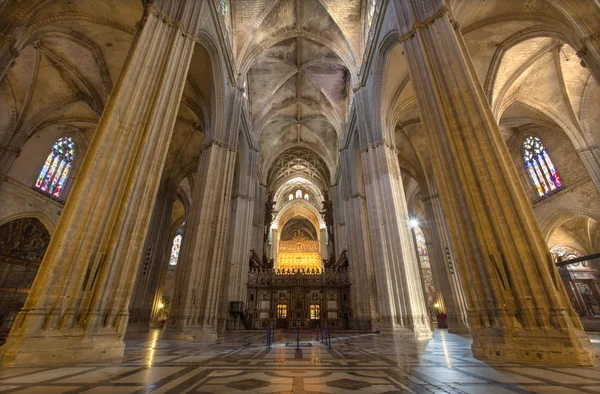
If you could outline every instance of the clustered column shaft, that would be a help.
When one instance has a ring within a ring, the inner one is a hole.
[[[456,31],[441,0],[417,2],[395,0],[394,4],[412,82],[420,107],[422,120],[428,132],[436,181],[439,187],[453,243],[464,247],[455,250],[469,305],[469,323],[473,337],[473,351],[476,358],[588,365],[594,364],[594,351],[570,305],[563,286],[546,246],[531,207],[519,182],[515,169],[477,77],[460,33]]]
[[[129,302],[147,229],[195,42],[181,34],[182,27],[167,23],[155,6],[151,5],[143,27],[135,39],[126,62],[101,119],[74,186],[23,309],[19,314],[8,339],[1,352],[3,365],[58,363],[120,357],[125,349],[122,339],[127,324]],[[189,22],[199,15],[199,6],[189,3],[182,11],[193,30],[197,23]]]

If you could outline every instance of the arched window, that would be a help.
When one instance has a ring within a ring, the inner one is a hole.
[[[177,265],[179,254],[181,247],[182,239],[185,227],[185,221],[179,228],[177,231],[175,238],[174,236],[171,252],[169,263],[170,266],[174,266]]]
[[[296,193],[295,197],[297,198],[301,198],[303,197],[303,193],[302,190],[298,189],[296,192]]]
[[[73,164],[74,158],[74,149],[75,145],[72,137],[60,137],[55,143],[36,181],[35,188],[45,193],[58,198],[63,189]]]
[[[421,264],[429,265],[428,253],[425,238],[421,229],[418,226],[414,227],[415,239],[417,247],[418,256]]]
[[[309,200],[309,196],[308,193],[306,193],[304,194],[304,198],[307,202]]]
[[[293,193],[289,194],[289,199],[290,201],[294,199],[294,195],[292,194]]]
[[[539,196],[543,196],[556,190],[562,187],[562,182],[542,142],[538,137],[532,136],[528,136],[523,143],[523,158],[528,172],[537,191]]]

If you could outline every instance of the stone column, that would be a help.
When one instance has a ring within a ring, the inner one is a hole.
[[[383,140],[361,150],[361,158],[365,172],[364,177],[369,226],[371,230],[371,242],[373,249],[375,272],[381,329],[404,333],[409,329],[417,339],[432,339],[428,314],[424,297],[414,243],[410,234],[408,213],[396,150]]]
[[[276,267],[277,263],[278,253],[279,233],[278,229],[271,229],[270,250],[270,255],[271,257],[274,261]]]
[[[206,142],[200,155],[196,184],[194,188],[192,205],[186,226],[186,242],[182,244],[175,281],[177,285],[174,292],[172,311],[170,315],[166,334],[168,338],[178,339],[212,337],[216,337],[218,312],[220,307],[221,287],[228,247],[226,243],[228,232],[228,223],[231,206],[231,195],[236,155],[236,147],[217,140],[214,138]]]
[[[339,188],[343,198],[342,206],[345,223],[347,238],[344,244],[340,244],[342,239],[338,238],[338,248],[348,248],[351,297],[350,304],[352,312],[349,324],[351,329],[380,329],[377,299],[377,288],[374,270],[367,210],[362,179],[362,172],[359,161],[358,142],[356,136],[348,147],[340,151],[341,174]]]
[[[469,333],[466,309],[466,305],[462,291],[462,287],[456,270],[450,270],[445,249],[445,245],[449,245],[442,234],[444,224],[442,223],[443,218],[437,208],[440,206],[439,195],[436,193],[429,195],[423,199],[424,206],[430,223],[430,240],[428,240],[428,250],[431,256],[430,261],[431,266],[438,292],[442,295],[440,302],[441,308],[447,316],[448,328],[448,332],[461,333]]]
[[[420,106],[422,123],[427,128],[435,175],[462,279],[465,284],[469,309],[469,323],[473,339],[472,349],[475,356],[482,359],[573,365],[593,365],[595,352],[568,300],[564,287],[548,251],[542,235],[480,84],[459,31],[454,28],[443,0],[426,0],[422,1],[394,0],[395,13],[399,24],[400,37],[409,67],[410,77]]]
[[[25,305],[19,314],[7,341],[0,351],[3,365],[56,364],[120,358],[124,350],[123,335],[127,326],[129,302],[142,251],[143,245],[195,43],[184,33],[197,30],[201,2],[188,2],[171,15],[162,15],[155,5],[149,5],[144,26],[135,38],[122,72],[113,90],[37,275]],[[167,19],[184,20],[185,24],[166,23]]]
[[[170,222],[177,186],[173,186],[170,182],[164,182],[159,189],[140,263],[141,267],[138,271],[130,307],[130,315],[128,332],[143,332],[148,330],[153,322],[152,315],[158,300],[162,300],[162,289],[165,282],[168,265],[168,258],[172,244]]]
[[[259,180],[260,179],[259,174],[256,174],[255,185],[254,203],[253,230],[252,247],[261,259],[266,251],[264,241],[264,224],[266,193],[266,189],[265,185],[261,184]]]
[[[329,257],[328,249],[327,236],[327,231],[324,227],[319,230],[320,232],[320,243],[321,259],[328,259]],[[331,262],[329,263],[335,263],[335,261]]]
[[[219,318],[223,323],[219,325],[219,329],[224,329],[227,322],[227,328],[242,328],[233,326],[234,321],[230,315],[230,302],[242,302],[247,306],[247,289],[250,249],[252,238],[252,222],[254,214],[255,177],[255,173],[258,157],[258,151],[250,150],[246,160],[241,160],[238,187],[234,192],[232,203],[232,213],[227,250],[228,256],[227,266],[223,278],[223,293],[221,311]]]

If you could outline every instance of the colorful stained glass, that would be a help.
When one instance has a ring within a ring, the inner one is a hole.
[[[539,196],[543,196],[562,187],[562,182],[545,149],[542,142],[538,137],[532,136],[528,136],[523,143],[523,157],[526,167]]]
[[[47,159],[40,173],[36,182],[36,186],[38,189],[41,185],[52,162],[53,158],[54,158],[52,154],[50,154],[47,158]]]
[[[177,265],[182,242],[183,235],[185,228],[185,223],[183,223],[179,228],[177,231],[175,238],[174,236],[171,252],[169,263],[169,265],[173,266]]]
[[[531,163],[527,163],[526,166],[530,175],[530,176],[533,181],[537,191],[540,196],[544,196],[544,191],[539,181]]]
[[[70,137],[61,137],[54,145],[37,179],[35,186],[37,189],[58,198],[63,189],[69,174],[74,158],[74,140]]]

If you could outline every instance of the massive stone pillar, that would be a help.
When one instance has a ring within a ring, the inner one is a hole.
[[[436,193],[426,196],[423,200],[428,219],[431,224],[429,228],[430,234],[427,245],[431,257],[430,262],[438,293],[441,297],[440,302],[440,310],[447,314],[448,332],[463,333],[469,332],[467,317],[467,309],[461,282],[458,271],[453,268],[452,261],[448,259],[449,255],[449,244],[445,232],[445,224],[443,221],[443,214],[440,209],[440,199],[436,189]]]
[[[134,290],[130,306],[130,314],[128,332],[145,332],[151,327],[153,313],[162,297],[162,290],[165,282],[169,255],[172,244],[170,221],[177,188],[168,181],[161,184],[158,192],[154,209],[152,215],[149,228],[140,262],[141,266],[137,274]]]
[[[320,250],[321,254],[321,259],[329,259],[328,245],[327,238],[327,229],[323,228],[322,227],[319,231]],[[335,261],[331,262],[329,263],[335,263]],[[333,255],[337,258],[337,256]]]
[[[278,255],[279,233],[278,228],[272,228],[270,232],[271,235],[270,238],[269,254],[270,258],[274,260],[276,266],[277,263]]]
[[[356,93],[355,100],[358,109],[359,131],[362,127],[360,158],[362,166],[372,250],[374,262],[380,326],[382,330],[408,334],[407,329],[418,339],[427,339],[432,338],[414,242],[409,227],[408,210],[396,150],[384,136],[383,130],[375,130],[371,133],[366,132],[370,126],[366,92],[363,88]],[[362,135],[371,135],[371,139],[380,138],[371,142],[366,136],[363,140]]]
[[[236,155],[235,138],[233,144],[219,141],[214,137],[205,143],[200,156],[196,184],[194,188],[192,205],[186,225],[186,242],[182,244],[176,276],[176,286],[173,298],[173,304],[166,333],[167,337],[177,339],[211,337],[216,336],[218,317],[219,313],[223,272],[226,266],[228,225],[231,203],[231,195]]]
[[[160,15],[159,3],[149,6],[144,25],[136,37],[120,76],[114,88],[37,275],[25,305],[19,314],[6,343],[0,351],[3,365],[54,364],[120,358],[124,350],[123,335],[127,326],[129,302],[142,249],[195,42],[182,32],[196,31],[201,2],[187,2],[169,15]]]
[[[400,37],[409,67],[410,76],[420,107],[422,120],[428,132],[436,181],[438,185],[461,276],[465,284],[469,309],[469,323],[473,337],[472,349],[475,356],[487,360],[525,361],[553,364],[593,365],[595,352],[570,304],[531,208],[473,67],[460,32],[454,28],[443,0],[429,0],[423,1],[393,0],[400,31]]]
[[[219,325],[219,329],[227,328],[234,329],[244,328],[230,314],[230,302],[241,302],[247,305],[247,289],[250,249],[252,238],[252,222],[254,214],[254,204],[256,168],[258,157],[258,152],[254,150],[248,150],[247,157],[242,158],[239,169],[237,188],[234,192],[231,203],[232,216],[229,231],[229,238],[227,250],[228,258],[223,278],[223,294],[221,306],[222,310],[218,319],[224,323]]]
[[[349,262],[349,271],[351,286],[351,317],[348,328],[355,329],[371,330],[379,327],[376,282],[374,270],[367,210],[362,179],[362,172],[359,161],[358,142],[355,134],[348,147],[340,151],[340,179],[334,196],[339,193],[343,197],[337,200],[343,200],[342,209],[345,230],[343,234],[336,233],[337,241],[338,255],[342,253],[343,249],[347,247]]]
[[[265,227],[264,220],[265,214],[266,190],[266,186],[260,183],[260,176],[257,170],[254,189],[254,207],[253,226],[252,247],[260,258],[266,253],[265,247],[264,236]]]

